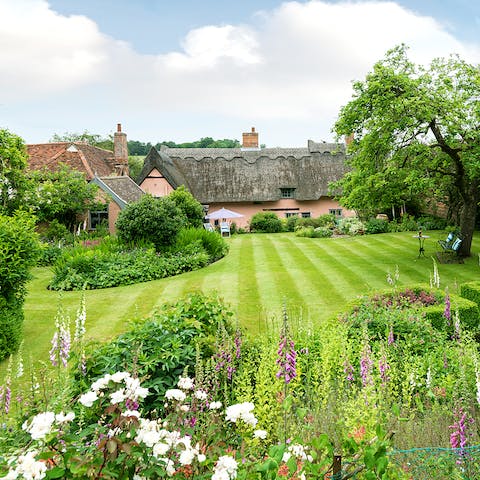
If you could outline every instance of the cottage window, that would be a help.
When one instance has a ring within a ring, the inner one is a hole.
[[[311,212],[302,212],[301,214],[302,218],[311,218]]]
[[[105,222],[108,226],[108,211],[106,210],[99,210],[97,211],[90,211],[89,214],[89,221],[90,229],[94,230],[98,228],[101,224],[105,224]]]
[[[294,196],[295,188],[281,188],[281,197],[284,198],[294,198]]]
[[[329,209],[329,214],[331,214],[337,217],[342,217],[342,209]]]
[[[285,215],[286,218],[295,217],[299,216],[297,212],[286,212]]]

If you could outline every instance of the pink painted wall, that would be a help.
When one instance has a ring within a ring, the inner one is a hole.
[[[234,222],[238,227],[247,228],[253,215],[259,212],[271,211],[277,215],[281,219],[286,218],[286,213],[297,213],[300,217],[302,213],[310,212],[310,217],[317,217],[324,214],[328,214],[330,209],[341,209],[343,217],[355,216],[355,212],[341,207],[338,202],[329,197],[322,197],[318,200],[306,201],[298,201],[294,199],[281,199],[277,201],[256,203],[250,202],[233,202],[213,203],[209,204],[209,209],[208,214],[223,207],[243,215],[243,217],[229,220],[230,222]],[[155,196],[164,196],[169,194],[173,189],[167,181],[158,170],[153,169],[147,178],[139,185],[143,190]]]
[[[173,191],[173,189],[166,179],[162,175],[157,169],[153,169],[148,176],[139,186],[146,192],[158,197],[166,196]]]
[[[338,202],[328,197],[322,197],[318,200],[308,201],[298,201],[294,199],[283,199],[273,202],[267,202],[255,203],[251,202],[237,203],[227,203],[210,204],[208,214],[223,207],[244,215],[243,217],[229,220],[230,222],[234,222],[238,227],[246,228],[253,215],[259,212],[265,212],[270,211],[276,214],[280,219],[286,218],[286,213],[296,213],[301,217],[302,213],[310,212],[310,217],[317,217],[324,214],[328,214],[330,209],[342,209],[342,217],[348,217],[355,216],[355,212],[341,207]]]

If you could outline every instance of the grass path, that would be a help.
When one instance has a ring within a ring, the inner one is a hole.
[[[173,301],[194,290],[215,291],[230,304],[240,323],[253,334],[262,333],[268,320],[274,315],[279,316],[284,302],[291,308],[299,308],[304,316],[320,326],[324,320],[343,309],[346,302],[367,291],[387,287],[386,274],[398,265],[401,285],[412,283],[428,283],[433,264],[431,257],[437,249],[437,239],[446,237],[443,232],[430,232],[425,244],[426,256],[418,259],[418,243],[411,232],[348,238],[320,239],[297,238],[292,234],[275,234],[237,235],[230,239],[230,252],[227,257],[200,271],[190,272],[176,277],[134,285],[86,292],[87,314],[87,331],[91,337],[104,340],[126,330],[129,320],[135,317],[144,318],[163,303]],[[50,274],[47,268],[34,269],[34,279],[29,283],[25,309],[25,341],[24,352],[35,358],[46,359],[54,327],[54,319],[59,303],[73,321],[80,297],[80,292],[65,292],[61,294],[47,290]],[[464,264],[438,265],[442,286],[455,291],[458,284],[479,278],[480,270],[478,255],[480,247],[480,236],[475,236],[472,256]]]

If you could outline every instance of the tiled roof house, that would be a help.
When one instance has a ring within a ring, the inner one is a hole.
[[[144,192],[128,176],[128,148],[126,135],[121,129],[121,124],[117,124],[117,130],[114,134],[114,148],[113,152],[81,142],[58,142],[42,144],[33,144],[27,145],[28,161],[28,169],[33,170],[56,170],[63,164],[73,169],[84,173],[87,181],[94,181],[106,195],[101,195],[99,200],[103,200],[109,205],[105,211],[89,212],[88,219],[88,228],[95,228],[98,222],[108,219],[109,229],[113,234],[116,219],[120,210],[124,208],[129,202],[137,200]]]

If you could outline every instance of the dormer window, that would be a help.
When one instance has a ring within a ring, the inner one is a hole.
[[[295,194],[295,188],[280,188],[281,192],[281,198],[294,198]]]

